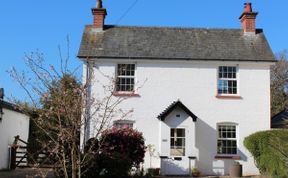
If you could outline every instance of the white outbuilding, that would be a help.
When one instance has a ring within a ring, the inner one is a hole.
[[[10,156],[9,145],[13,144],[15,137],[15,136],[19,135],[21,139],[27,142],[28,141],[29,131],[29,125],[30,117],[25,114],[18,109],[17,108],[14,104],[7,102],[3,100],[3,89],[1,89],[0,108],[0,170],[3,169],[8,169],[9,167]]]

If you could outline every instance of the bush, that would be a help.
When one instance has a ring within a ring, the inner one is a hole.
[[[255,163],[259,170],[261,174],[270,176],[275,177],[288,178],[288,142],[287,144],[288,136],[288,130],[272,130],[268,131],[264,131],[255,133],[245,138],[244,143],[245,147],[249,150],[255,159]]]
[[[120,129],[115,128],[104,131],[101,137],[98,142],[95,138],[89,140],[85,149],[86,151],[89,150],[93,152],[89,155],[92,157],[87,165],[90,167],[83,169],[88,171],[84,173],[83,177],[107,177],[111,178],[115,177],[119,178],[128,176],[129,173],[132,167],[137,167],[138,169],[140,164],[144,161],[145,150],[144,139],[141,133],[137,131],[130,128],[126,128]]]

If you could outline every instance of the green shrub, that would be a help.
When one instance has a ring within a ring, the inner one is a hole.
[[[288,178],[288,130],[271,130],[269,131],[264,131],[255,133],[245,138],[244,143],[245,147],[249,150],[255,159],[255,163],[259,170],[261,174],[271,176],[275,178]]]

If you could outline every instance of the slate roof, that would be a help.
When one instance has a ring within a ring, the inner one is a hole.
[[[194,123],[196,121],[198,117],[193,114],[182,102],[178,100],[178,101],[173,102],[171,105],[170,105],[160,114],[159,115],[157,118],[162,121],[164,121],[169,114],[178,107],[180,108],[193,119]]]
[[[281,112],[277,114],[273,117],[272,116],[271,123],[271,128],[288,128],[288,110],[286,109]]]
[[[5,101],[2,99],[0,99],[0,107],[3,108],[17,112],[21,113],[25,113],[19,109],[16,105]]]
[[[274,62],[274,55],[261,29],[256,31],[258,32],[254,35],[244,34],[243,29],[215,29],[193,28],[177,28],[155,27],[136,27],[114,26],[105,26],[105,31],[99,31],[91,25],[85,26],[85,28],[78,56],[80,58],[112,58],[119,59],[123,58],[134,59],[147,59],[184,60],[210,60],[245,61],[259,61]]]

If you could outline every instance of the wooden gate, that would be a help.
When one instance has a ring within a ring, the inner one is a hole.
[[[49,164],[49,160],[47,152],[40,150],[38,152],[34,153],[29,153],[28,150],[28,143],[21,139],[20,139],[19,135],[17,135],[12,145],[11,144],[10,159],[10,169],[16,169],[16,167],[43,167],[47,168],[49,167],[53,167],[53,165]]]

